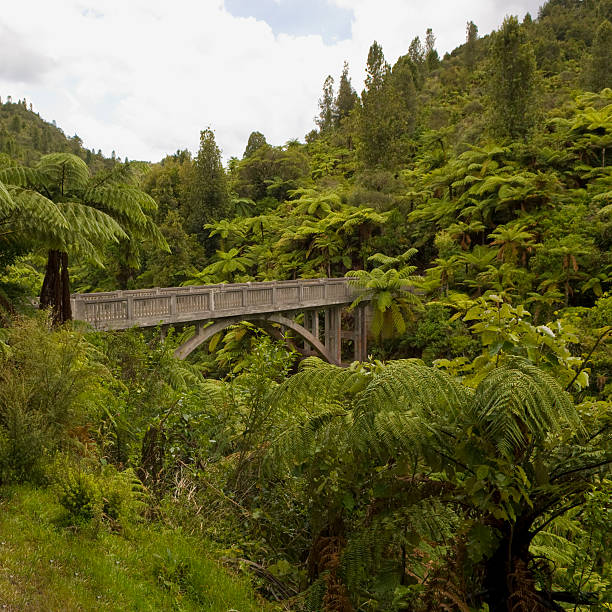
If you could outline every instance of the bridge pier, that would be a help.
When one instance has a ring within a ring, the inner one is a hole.
[[[367,360],[367,330],[366,309],[365,305],[358,306],[353,313],[353,330],[342,330],[342,305],[328,308],[323,311],[324,315],[323,342],[330,359],[334,363],[340,364],[342,359],[342,340],[350,340],[353,344],[353,361],[362,361]],[[320,331],[319,310],[304,311],[304,326],[315,338],[320,339]],[[306,354],[311,354],[308,341],[304,339],[304,347]]]

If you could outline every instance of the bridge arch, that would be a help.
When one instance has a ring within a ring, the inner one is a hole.
[[[196,349],[214,336],[228,327],[242,321],[246,321],[257,324],[267,333],[272,334],[272,324],[276,324],[293,331],[304,340],[308,342],[323,359],[329,363],[340,365],[340,363],[318,338],[307,329],[295,321],[279,313],[256,314],[237,317],[225,318],[214,321],[211,325],[204,327],[204,323],[197,323],[196,334],[175,350],[175,356],[183,360]]]

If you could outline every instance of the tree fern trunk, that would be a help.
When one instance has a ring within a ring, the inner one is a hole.
[[[72,318],[71,312],[69,274],[68,269],[68,257],[66,253],[56,250],[50,250],[48,253],[48,258],[45,276],[43,282],[40,298],[40,309],[44,309],[51,308],[53,320],[55,324],[61,324]]]
[[[61,296],[61,322],[63,323],[72,319],[71,303],[70,298],[70,283],[68,265],[68,254],[62,251],[61,256],[61,271],[60,282],[62,295]]]
[[[529,567],[530,562],[529,545],[530,538],[527,533],[515,532],[513,537],[506,535],[493,555],[485,564],[484,586],[486,591],[486,598],[490,612],[526,611],[533,612],[543,612],[556,608],[547,606],[543,596],[537,590],[533,573]]]

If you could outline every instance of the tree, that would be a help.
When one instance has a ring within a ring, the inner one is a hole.
[[[195,271],[195,263],[203,257],[202,248],[194,236],[187,235],[182,225],[182,220],[176,210],[169,210],[166,217],[160,226],[160,230],[167,242],[171,247],[170,251],[155,249],[148,253],[145,273],[139,277],[139,283],[149,286],[158,287],[166,287],[179,286],[189,279]]]
[[[598,92],[605,88],[612,87],[612,24],[606,18],[598,27],[594,37],[591,54],[591,58],[587,73],[589,85],[593,91]]]
[[[358,101],[358,97],[351,84],[351,81],[348,75],[349,67],[345,60],[340,80],[337,95],[334,101],[333,112],[334,124],[337,128],[343,119],[347,117],[353,109]]]
[[[319,115],[316,121],[317,124],[321,133],[327,132],[334,125],[334,93],[333,89],[334,83],[334,78],[329,74],[324,81],[322,97],[319,100]]]
[[[426,32],[425,57],[425,62],[427,71],[431,71],[438,67],[440,60],[439,56],[435,48],[435,37],[432,28],[428,28]]]
[[[500,247],[497,256],[500,260],[514,264],[518,263],[519,255],[522,255],[522,263],[525,264],[527,253],[533,250],[533,234],[527,230],[527,226],[516,222],[511,224],[499,225],[488,237],[492,240],[491,245]]]
[[[400,65],[394,79],[380,46],[376,41],[370,46],[366,71],[365,89],[362,93],[359,117],[359,132],[360,138],[358,148],[359,154],[366,166],[389,168],[408,157],[410,145],[409,140],[412,122],[412,116],[410,112],[410,104],[414,104],[413,98],[407,97],[407,103],[397,85],[409,85],[404,64]]]
[[[249,135],[247,144],[243,155],[243,159],[250,157],[255,153],[258,149],[267,144],[265,137],[261,132],[255,131]]]
[[[408,51],[408,55],[414,66],[414,76],[415,86],[420,90],[423,86],[425,74],[425,50],[419,37],[417,36],[410,43]]]
[[[366,69],[365,90],[366,93],[372,93],[380,90],[384,83],[386,76],[389,71],[389,65],[385,60],[382,48],[375,40],[371,46],[368,53]]]
[[[489,68],[489,102],[491,117],[492,131],[499,136],[514,138],[524,138],[535,122],[535,74],[536,66],[535,57],[531,44],[527,41],[516,16],[510,16],[505,19],[501,29],[492,36],[491,57]]]
[[[416,113],[415,67],[412,61],[407,55],[400,57],[393,66],[391,76],[393,85],[399,94],[404,117],[406,130],[411,133],[414,129]]]
[[[155,201],[136,186],[140,174],[138,164],[118,164],[109,172],[104,172],[92,177],[84,161],[74,155],[65,153],[55,153],[44,156],[33,168],[12,165],[0,171],[0,181],[4,181],[18,207],[11,213],[14,232],[48,248],[47,266],[40,297],[40,308],[52,308],[54,320],[59,324],[71,319],[68,255],[82,256],[101,265],[101,249],[110,242],[141,240],[147,238],[159,247],[167,249],[167,244],[150,217],[157,207]],[[48,222],[32,229],[32,221],[45,217]],[[137,265],[133,253],[127,250],[128,264]],[[25,218],[33,211],[36,216],[32,219]]]
[[[210,282],[211,277],[215,283],[219,281],[231,282],[236,274],[245,272],[249,267],[253,265],[253,261],[247,256],[241,254],[241,249],[235,248],[231,248],[228,252],[218,251],[216,253],[217,261],[207,266],[199,275],[199,279],[205,282]]]
[[[465,60],[466,65],[469,71],[473,71],[476,63],[476,50],[478,35],[478,27],[472,21],[468,21],[466,28]]]
[[[261,203],[263,207],[270,207],[271,197],[278,197],[280,201],[284,200],[289,190],[297,188],[300,180],[310,172],[308,158],[299,147],[275,147],[265,144],[257,149],[251,156],[238,162],[232,172],[232,189],[239,198],[247,198],[256,202],[265,201]],[[255,212],[263,212],[261,209]]]
[[[229,216],[230,199],[226,177],[221,158],[221,153],[215,141],[214,131],[208,128],[200,132],[200,147],[193,166],[189,170],[183,188],[184,195],[181,213],[185,221],[185,228],[188,233],[195,234],[201,244],[205,242],[207,235],[203,228],[204,224]]]

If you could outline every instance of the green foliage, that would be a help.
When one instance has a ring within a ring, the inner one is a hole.
[[[566,321],[556,320],[543,325],[535,325],[530,322],[531,313],[520,305],[515,307],[503,301],[499,296],[491,294],[484,298],[480,298],[475,302],[467,302],[467,312],[458,312],[450,320],[460,318],[469,325],[472,332],[480,342],[482,347],[482,353],[472,361],[462,356],[450,361],[445,358],[436,362],[437,366],[446,369],[454,374],[462,374],[470,384],[477,384],[480,380],[506,360],[511,355],[519,355],[526,358],[540,368],[550,371],[562,384],[567,385],[572,381],[577,389],[583,389],[589,385],[588,370],[581,369],[576,373],[582,363],[581,359],[573,355],[570,349],[571,345],[577,343],[576,328]]]
[[[486,376],[473,392],[445,374],[410,360],[390,362],[387,366],[344,370],[315,361],[279,388],[273,402],[292,407],[301,397],[301,413],[294,412],[278,429],[280,433],[273,450],[277,469],[297,470],[308,481],[313,519],[332,525],[340,519],[350,531],[349,544],[345,554],[346,574],[356,604],[364,588],[376,594],[377,582],[394,562],[398,578],[385,586],[393,592],[406,568],[421,581],[423,593],[441,606],[453,591],[458,602],[469,596],[455,583],[440,590],[435,580],[426,579],[432,567],[453,567],[453,553],[468,555],[466,570],[472,582],[480,575],[485,588],[478,601],[492,605],[509,597],[524,597],[494,579],[500,559],[509,556],[513,564],[530,561],[529,545],[536,534],[574,508],[586,506],[590,490],[602,491],[600,476],[608,473],[611,459],[604,406],[588,415],[582,407],[575,407],[567,393],[550,376],[524,360],[512,358]],[[427,552],[428,568],[418,566],[428,543],[447,546],[456,532],[468,534],[468,541]],[[388,589],[379,602],[384,608],[390,597]],[[543,546],[535,543],[537,553],[548,554]],[[457,500],[464,509],[455,514]],[[475,581],[470,587],[472,595],[478,587]]]
[[[471,21],[467,23],[466,30],[466,43],[464,49],[466,66],[470,72],[474,70],[476,63],[476,43],[478,36],[478,27]]]
[[[261,132],[254,131],[250,135],[243,156],[245,158],[252,156],[255,152],[263,146],[267,144],[265,137]]]
[[[432,30],[414,40],[391,68],[377,43],[370,48],[364,93],[357,98],[344,65],[336,97],[329,78],[321,102],[320,131],[277,148],[253,131],[242,159],[231,158],[225,170],[211,130],[204,130],[198,158],[182,150],[154,165],[102,163],[100,156],[83,154],[77,136],[61,145],[22,103],[0,105],[0,156],[0,240],[2,323],[9,326],[11,306],[2,299],[35,294],[44,267],[35,245],[60,247],[81,260],[70,271],[79,288],[93,291],[126,287],[344,276],[362,292],[354,307],[372,306],[370,353],[392,359],[336,368],[309,357],[293,377],[295,354],[243,322],[212,339],[209,354],[197,353],[189,365],[171,354],[190,331],[166,335],[135,330],[117,334],[92,334],[65,378],[76,381],[60,407],[44,405],[39,361],[60,372],[56,332],[33,333],[17,358],[16,328],[1,331],[0,466],[2,480],[43,479],[48,461],[59,449],[72,457],[72,511],[89,514],[86,481],[90,478],[95,518],[88,523],[138,531],[136,512],[219,542],[229,565],[256,573],[260,592],[312,609],[347,607],[376,610],[555,608],[558,595],[603,606],[610,597],[609,515],[610,417],[610,290],[612,231],[609,151],[612,145],[612,97],[605,87],[609,1],[549,0],[534,19],[507,18],[499,32],[479,38],[476,25],[467,23],[466,44],[439,59]],[[197,557],[185,547],[146,545],[155,567],[142,563],[142,574],[165,608],[212,608]],[[294,339],[270,324],[265,331],[289,345]],[[136,472],[150,493],[142,506]],[[90,260],[105,264],[105,271],[93,270]],[[65,271],[69,262],[59,254],[55,259]],[[173,253],[163,252],[161,234]]]
[[[334,119],[334,92],[333,90],[334,80],[329,74],[324,81],[322,96],[319,101],[319,116],[316,121],[317,124],[321,133],[324,133],[332,127]]]
[[[362,93],[359,117],[359,155],[366,167],[376,167],[391,168],[406,160],[410,150],[409,140],[412,122],[410,106],[414,101],[409,97],[412,78],[410,68],[404,64],[396,64],[395,76],[386,62],[380,45],[374,42],[369,51],[366,72],[366,87]]]
[[[357,103],[358,97],[352,86],[349,76],[349,69],[348,64],[345,60],[340,78],[336,97],[334,101],[333,112],[334,123],[336,127],[339,127],[342,121],[347,118]]]
[[[391,258],[378,253],[368,259],[380,265],[370,272],[359,270],[349,272],[345,275],[351,279],[351,284],[362,291],[353,302],[350,308],[355,308],[365,300],[369,301],[374,313],[372,321],[372,334],[381,339],[391,337],[395,331],[402,335],[406,329],[406,319],[411,317],[413,311],[419,309],[421,305],[420,300],[410,290],[420,278],[414,275],[415,266],[405,265],[398,270],[389,266],[400,264],[405,264],[417,253],[416,249],[411,249],[397,258]]]

